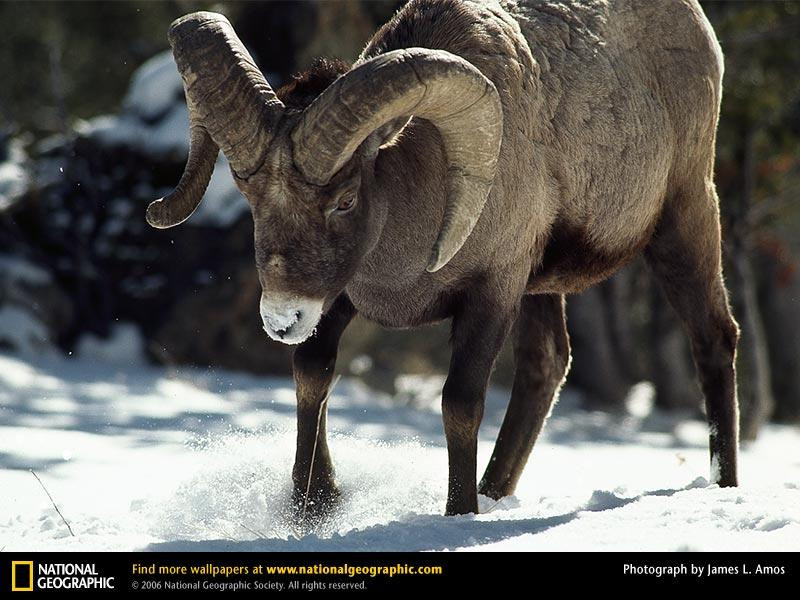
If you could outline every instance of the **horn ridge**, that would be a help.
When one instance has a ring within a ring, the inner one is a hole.
[[[195,12],[175,20],[169,28],[168,37],[184,87],[190,122],[190,149],[186,167],[178,185],[173,193],[152,203],[148,208],[147,221],[155,227],[171,227],[188,218],[197,208],[208,185],[219,150],[227,157],[233,171],[238,177],[249,178],[261,167],[284,111],[284,107],[225,17],[214,12]]]

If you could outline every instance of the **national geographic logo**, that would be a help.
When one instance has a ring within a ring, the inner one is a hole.
[[[33,561],[12,561],[11,566],[12,571],[11,578],[11,587],[12,591],[33,591]]]
[[[99,572],[96,563],[52,563],[40,562],[35,565],[33,561],[11,561],[11,590],[16,592],[40,590],[115,590],[114,576],[104,576]]]

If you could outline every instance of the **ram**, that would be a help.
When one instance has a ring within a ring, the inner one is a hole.
[[[175,192],[149,205],[146,219],[157,228],[171,227],[187,219],[200,203],[220,148],[230,162],[233,179],[250,204],[255,228],[255,261],[262,289],[260,314],[269,337],[296,346],[293,362],[297,393],[297,447],[293,474],[295,503],[324,510],[338,495],[326,439],[325,412],[340,336],[356,313],[389,327],[407,327],[452,318],[452,356],[441,402],[449,462],[447,514],[478,512],[477,493],[497,498],[512,494],[570,363],[563,297],[603,280],[642,252],[688,331],[706,402],[713,478],[722,486],[737,485],[737,413],[734,360],[739,329],[731,314],[722,277],[718,202],[713,182],[715,139],[721,93],[722,55],[712,29],[695,0],[594,0],[551,2],[544,0],[412,0],[375,34],[353,66],[322,59],[275,94],[224,16],[201,11],[174,21],[168,34],[184,85],[190,117],[190,157]],[[513,333],[516,369],[510,403],[489,464],[479,485],[476,480],[477,438],[490,372],[507,335]]]

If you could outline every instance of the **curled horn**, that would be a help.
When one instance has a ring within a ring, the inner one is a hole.
[[[170,27],[168,36],[186,93],[190,124],[190,149],[187,164],[176,190],[171,194],[154,202],[148,207],[147,220],[152,226],[160,228],[172,227],[187,219],[197,208],[208,185],[219,149],[223,151],[236,175],[246,179],[258,171],[271,142],[278,122],[283,114],[283,106],[224,16],[209,12],[196,12],[176,20]]]
[[[442,50],[413,48],[387,52],[363,62],[329,86],[306,110],[292,133],[294,162],[309,182],[323,186],[344,165],[367,136],[386,123],[400,117],[415,116],[427,119],[437,127],[443,139],[448,162],[447,181],[448,196],[444,218],[427,267],[432,272],[444,266],[464,244],[480,215],[492,186],[502,138],[503,113],[499,96],[493,84],[477,68],[462,58]]]

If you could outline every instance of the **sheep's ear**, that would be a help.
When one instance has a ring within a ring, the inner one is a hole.
[[[401,117],[392,120],[379,127],[364,140],[363,145],[364,156],[371,159],[376,157],[381,147],[395,142],[400,133],[405,127],[411,119],[411,117]]]

